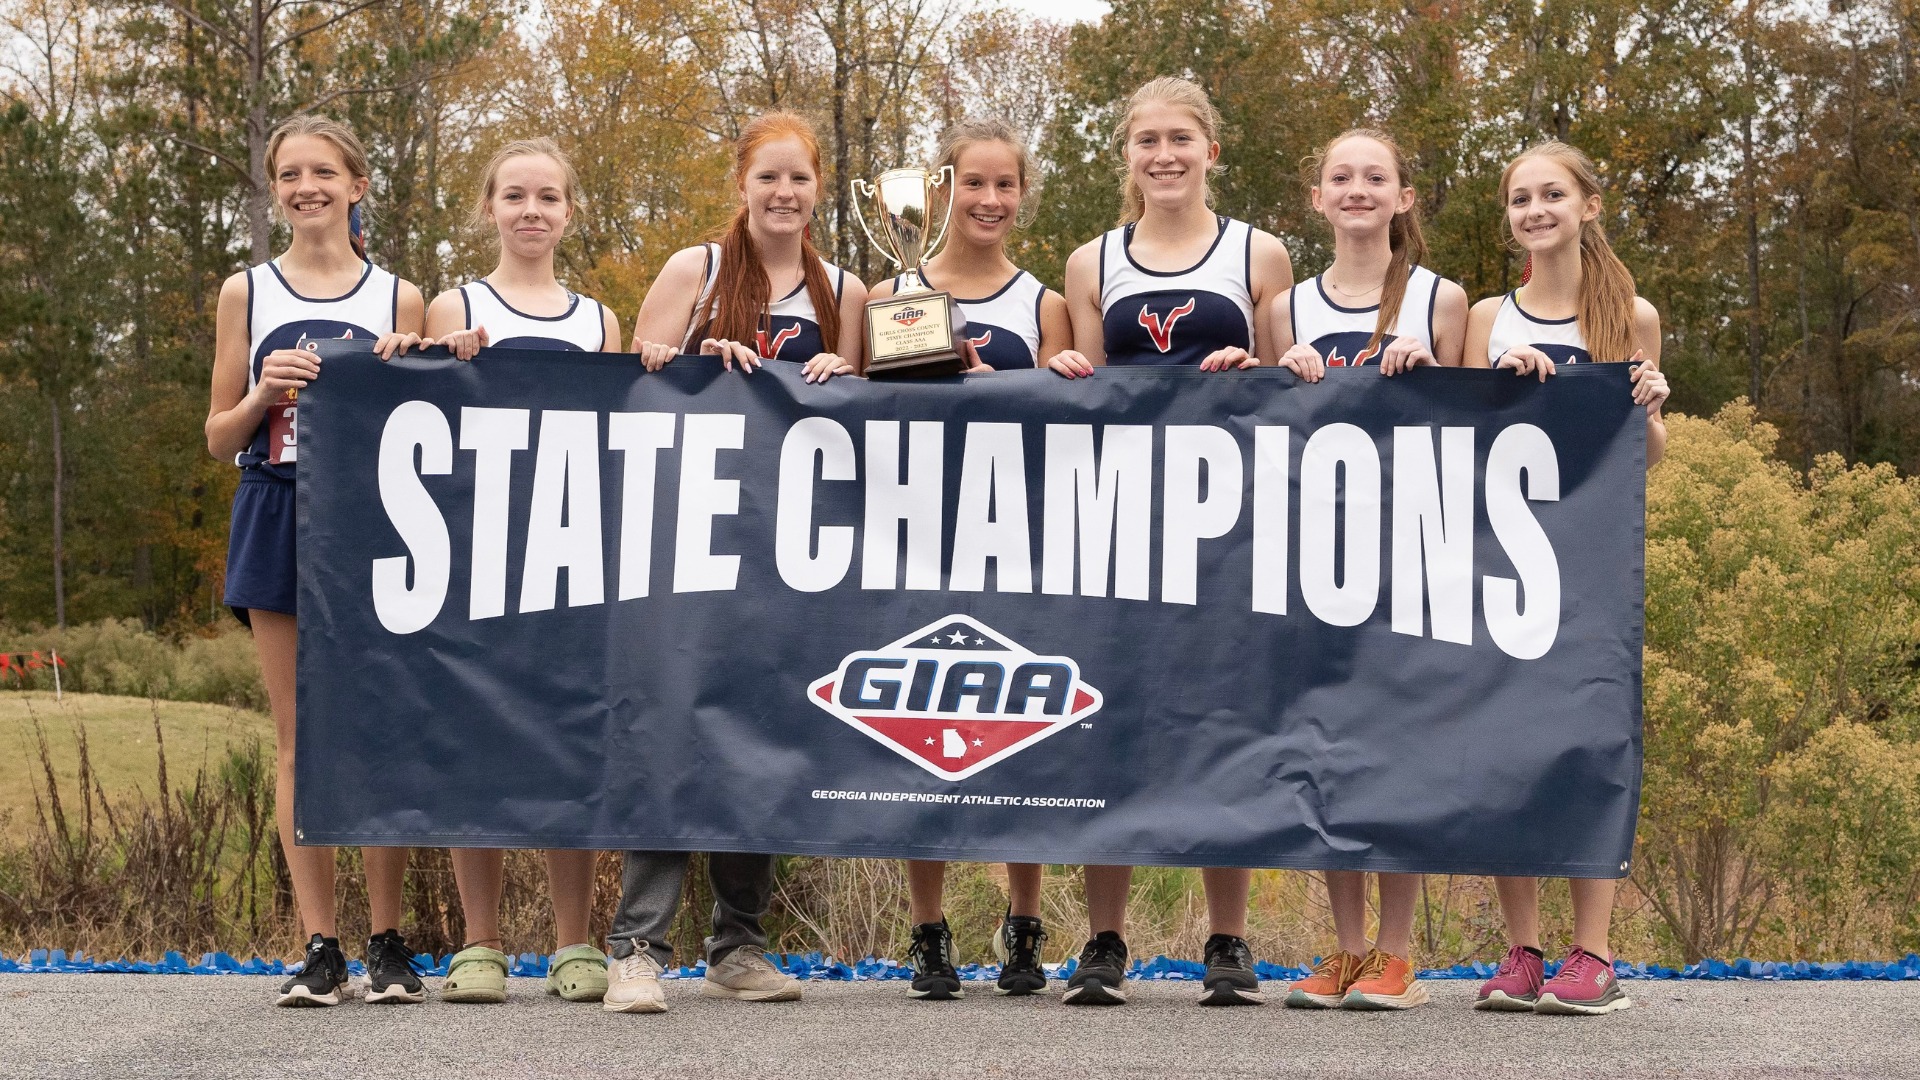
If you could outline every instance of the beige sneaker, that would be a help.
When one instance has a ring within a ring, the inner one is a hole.
[[[766,959],[760,948],[748,945],[735,948],[717,963],[709,963],[702,990],[703,996],[755,1002],[792,1001],[801,999],[802,989],[800,981],[783,973]]]
[[[611,1012],[638,1013],[657,1013],[666,1011],[667,1007],[659,979],[664,969],[652,957],[645,942],[636,942],[634,952],[626,957],[609,960],[607,989],[602,1000],[603,1010]]]

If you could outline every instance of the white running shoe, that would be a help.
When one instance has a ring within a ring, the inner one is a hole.
[[[651,956],[646,942],[635,942],[633,952],[629,956],[610,959],[608,970],[608,986],[602,1001],[603,1010],[611,1012],[636,1013],[657,1013],[666,1011],[667,1007],[660,979],[664,968]]]

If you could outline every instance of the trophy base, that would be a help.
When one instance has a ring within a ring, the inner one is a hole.
[[[869,363],[865,375],[871,379],[894,379],[936,377],[960,374],[969,368],[968,360],[957,354],[949,353],[945,356],[935,355],[907,357]]]
[[[964,316],[959,313],[949,293],[918,290],[869,302],[866,308],[867,346],[868,361],[864,374],[869,378],[923,378],[959,374],[971,366],[954,346],[956,325],[964,328]]]

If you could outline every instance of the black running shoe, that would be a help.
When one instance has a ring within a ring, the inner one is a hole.
[[[1245,940],[1237,936],[1214,933],[1206,942],[1204,952],[1205,961],[1204,992],[1200,1000],[1201,1005],[1258,1005],[1263,1003],[1250,949]]]
[[[321,1007],[338,1005],[348,994],[348,976],[347,963],[336,938],[328,938],[316,933],[310,938],[301,971],[290,978],[281,986],[276,1004],[283,1007]]]
[[[1087,943],[1079,956],[1077,966],[1062,997],[1063,1003],[1081,1005],[1116,1005],[1126,1003],[1125,976],[1128,960],[1127,945],[1117,932],[1103,931]]]
[[[959,976],[951,960],[953,948],[951,931],[944,917],[940,922],[919,924],[914,927],[910,949],[910,960],[915,974],[909,993],[910,998],[932,1000],[950,1000],[964,997]]]
[[[390,929],[369,939],[365,959],[368,977],[366,1000],[371,1003],[419,1003],[425,1000],[426,990],[414,965],[411,951],[396,929]]]
[[[1009,912],[994,939],[995,952],[1002,965],[996,988],[998,995],[1022,996],[1045,991],[1047,976],[1041,964],[1041,950],[1047,936],[1038,917],[1026,916],[1012,916]]]

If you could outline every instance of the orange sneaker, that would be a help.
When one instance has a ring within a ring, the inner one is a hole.
[[[1426,989],[1416,978],[1410,963],[1406,959],[1372,948],[1362,963],[1341,1004],[1343,1008],[1354,1010],[1397,1010],[1413,1008],[1429,1001]]]
[[[1285,1002],[1286,1006],[1300,1008],[1339,1008],[1362,967],[1362,958],[1349,952],[1340,951],[1319,961],[1313,968],[1308,978],[1291,983]]]

